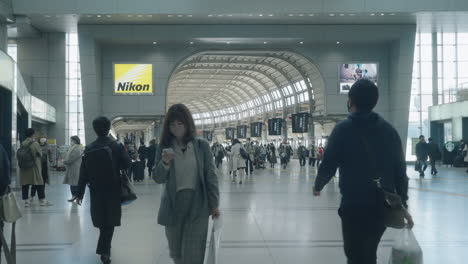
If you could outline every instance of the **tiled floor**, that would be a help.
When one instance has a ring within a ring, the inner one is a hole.
[[[287,170],[269,169],[256,171],[242,186],[231,183],[225,172],[220,171],[221,208],[224,220],[224,224],[219,263],[224,264],[264,264],[345,263],[342,247],[339,218],[336,211],[339,201],[337,179],[328,185],[320,198],[313,197],[311,191],[316,172],[313,168],[299,168],[297,161],[293,162]],[[32,208],[25,210],[25,215],[17,224],[18,263],[71,264],[99,264],[95,251],[97,231],[92,225],[89,213],[89,200],[85,199],[83,207],[66,202],[69,197],[68,186],[60,184],[64,173],[53,172],[51,185],[47,187],[47,196],[55,205],[47,208],[40,208],[37,201]],[[462,169],[440,168],[440,175],[433,179],[420,180],[409,166],[408,172],[412,178],[410,182],[410,206],[416,222],[414,231],[424,251],[425,264],[465,264],[468,258],[468,230],[467,226],[468,176]],[[147,178],[144,183],[135,184],[139,198],[134,204],[124,207],[123,226],[117,229],[113,244],[113,263],[119,264],[169,264],[167,245],[163,228],[155,223],[162,188]],[[379,251],[379,263],[386,264],[396,232],[390,229],[385,235]]]

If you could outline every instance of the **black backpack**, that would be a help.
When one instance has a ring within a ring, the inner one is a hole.
[[[242,158],[246,160],[249,159],[249,155],[244,148],[240,148],[240,154]]]
[[[18,162],[18,166],[22,169],[29,169],[34,167],[35,165],[35,158],[30,147],[34,142],[35,141],[31,141],[28,145],[25,145],[21,144],[21,146],[18,150],[16,155],[17,157]]]

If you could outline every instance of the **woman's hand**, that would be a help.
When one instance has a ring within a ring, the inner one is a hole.
[[[414,227],[414,222],[412,217],[410,213],[406,210],[405,213],[405,218],[407,222],[407,226],[410,230],[411,229]]]
[[[211,214],[212,218],[213,219],[217,219],[219,218],[221,214],[219,208],[215,208],[217,209],[213,209]]]
[[[162,159],[165,164],[169,164],[171,160],[173,160],[175,157],[175,153],[173,152],[168,152],[164,151],[162,154]]]

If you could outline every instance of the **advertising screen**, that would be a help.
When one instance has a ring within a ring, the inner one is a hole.
[[[297,114],[293,114],[292,117],[292,132],[295,133],[304,133],[308,132],[309,118],[309,113],[299,113]]]
[[[271,136],[277,136],[281,135],[282,129],[282,119],[278,118],[268,119],[268,134]]]
[[[152,64],[114,64],[114,94],[125,95],[132,95],[153,94],[153,70]]]
[[[230,140],[235,138],[234,137],[235,128],[226,128],[226,140]]]
[[[237,126],[237,138],[239,139],[243,139],[247,138],[247,126],[245,125],[240,125],[242,126]]]
[[[365,64],[342,64],[340,68],[340,94],[347,94],[353,84],[357,81],[361,79],[368,79],[373,82],[377,83],[378,74],[377,67],[377,63],[369,63]]]
[[[253,124],[252,122],[250,126],[251,130],[251,137],[261,137],[262,135],[262,131],[263,123],[259,122],[254,122]]]

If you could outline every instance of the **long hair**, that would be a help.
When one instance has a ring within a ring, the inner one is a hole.
[[[194,121],[191,113],[189,109],[185,105],[181,104],[175,104],[170,107],[166,115],[165,119],[161,138],[160,142],[161,146],[165,147],[169,147],[172,143],[174,136],[170,131],[170,124],[175,121],[179,121],[183,123],[186,129],[186,133],[182,141],[186,144],[193,140],[195,138],[196,130]]]

